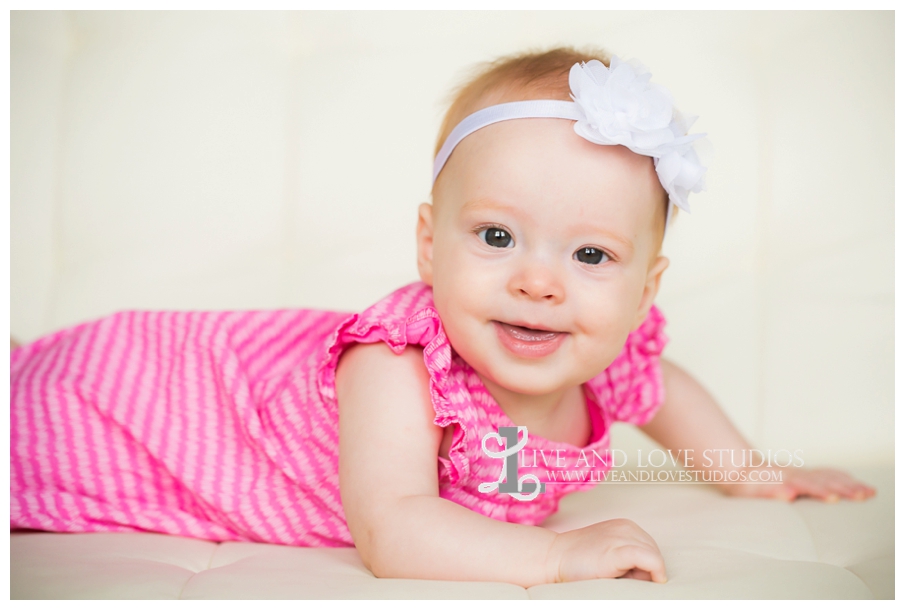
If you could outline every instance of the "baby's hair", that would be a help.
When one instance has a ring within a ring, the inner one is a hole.
[[[538,99],[555,99],[571,101],[568,77],[570,70],[575,63],[597,59],[609,67],[609,54],[599,49],[578,50],[570,47],[559,47],[544,51],[532,51],[502,57],[496,60],[476,65],[465,81],[450,93],[450,105],[444,117],[433,155],[438,153],[450,132],[467,116],[483,108],[502,103]]]
[[[453,89],[449,97],[450,105],[443,119],[434,152],[435,157],[451,131],[470,114],[487,107],[503,103],[539,99],[550,99],[570,101],[569,72],[575,63],[597,60],[609,67],[610,54],[598,48],[557,47],[544,51],[530,51],[506,56],[475,66],[461,85]],[[664,190],[663,216],[657,216],[656,229],[662,237],[668,208],[668,199]]]

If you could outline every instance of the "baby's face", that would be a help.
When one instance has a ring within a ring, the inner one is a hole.
[[[460,143],[436,183],[434,206],[422,205],[419,222],[419,269],[422,279],[433,286],[435,304],[453,348],[484,379],[516,393],[536,395],[552,393],[583,383],[603,371],[621,351],[628,334],[644,320],[668,261],[658,255],[665,198],[650,158],[637,155],[623,147],[594,145],[573,133],[572,122],[558,119],[521,119],[501,122],[479,130]]]

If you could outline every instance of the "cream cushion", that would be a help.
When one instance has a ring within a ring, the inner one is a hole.
[[[83,534],[15,533],[11,540],[11,598],[150,598],[173,599],[273,598],[596,599],[649,599],[708,598],[780,599],[789,598],[852,599],[894,599],[894,485],[892,468],[865,468],[854,473],[878,488],[878,496],[868,501],[827,504],[805,499],[793,503],[726,497],[710,486],[649,484],[601,486],[564,498],[560,510],[543,525],[558,532],[617,517],[632,519],[656,539],[665,558],[669,582],[663,585],[629,580],[598,580],[523,587],[499,582],[459,582],[375,578],[363,564],[355,549],[298,548],[252,543],[217,543],[156,534]]]

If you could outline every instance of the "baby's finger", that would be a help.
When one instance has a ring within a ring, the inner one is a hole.
[[[872,488],[846,476],[843,480],[834,480],[831,487],[838,493],[840,497],[857,500],[862,500],[875,495],[875,490]]]
[[[786,484],[786,487],[795,492],[796,496],[806,496],[829,501],[834,501],[838,500],[838,496],[836,492],[832,491],[823,477],[812,478],[806,477],[798,477]]]
[[[624,576],[631,572],[640,570],[650,575],[650,580],[659,583],[666,583],[665,565],[661,554],[656,550],[648,546],[631,545],[618,548],[614,552],[615,567],[619,576]]]
[[[875,488],[865,484],[859,482],[854,494],[852,497],[856,500],[864,500],[875,496],[876,492]]]
[[[841,498],[853,498],[856,490],[854,480],[839,471],[827,470],[823,471],[816,471],[807,476],[798,477],[791,483],[805,495],[829,502],[836,502]]]
[[[778,487],[778,488],[773,491],[772,497],[784,501],[791,502],[804,493],[794,486],[788,485]]]
[[[836,499],[841,498],[846,498],[850,499],[855,497],[857,486],[853,480],[839,480],[831,479],[827,484],[827,488]]]
[[[875,490],[841,471],[828,470],[823,473],[825,478],[827,488],[831,491],[834,496],[848,499],[861,500],[871,497],[875,494]],[[830,497],[830,502],[836,498]]]
[[[769,498],[787,501],[792,501],[799,495],[799,491],[787,483],[765,483],[759,484],[753,483],[748,485],[748,491],[745,495],[752,497]]]
[[[632,569],[622,576],[621,578],[625,578],[641,580],[646,581],[651,581],[651,576],[649,573],[642,570]]]
[[[828,470],[823,473],[828,481],[828,485],[842,497],[852,499],[861,500],[875,495],[876,491],[871,487],[861,482],[844,472],[833,470]]]

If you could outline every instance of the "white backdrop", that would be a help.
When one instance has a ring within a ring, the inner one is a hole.
[[[762,448],[803,449],[808,463],[850,464],[893,459],[894,23],[893,12],[773,13],[566,12],[356,13],[106,13],[12,12],[11,25],[11,329],[20,341],[121,309],[209,309],[307,307],[359,310],[416,276],[414,234],[417,205],[428,198],[432,148],[447,93],[471,64],[532,47],[593,44],[645,63],[686,113],[701,115],[695,129],[708,132],[715,151],[706,193],[692,197],[693,215],[682,215],[664,247],[672,262],[657,302],[668,317],[671,341],[666,354],[704,381],[747,437]]]

